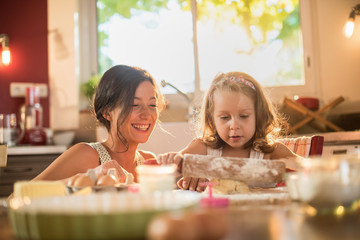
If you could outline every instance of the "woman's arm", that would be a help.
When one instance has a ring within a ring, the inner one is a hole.
[[[34,180],[62,180],[70,177],[78,173],[85,173],[88,169],[93,168],[99,166],[99,157],[95,149],[88,145],[84,143],[78,143],[67,150],[50,164],[44,171],[34,178]]]

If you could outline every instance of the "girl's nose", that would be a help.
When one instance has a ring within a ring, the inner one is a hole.
[[[234,119],[234,120],[231,121],[230,128],[232,130],[236,130],[240,128],[239,122],[238,121]]]

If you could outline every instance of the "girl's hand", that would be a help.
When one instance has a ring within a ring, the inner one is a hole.
[[[201,192],[205,191],[207,184],[204,184],[210,181],[209,180],[204,178],[200,178],[182,177],[177,183],[178,187],[182,189],[183,190],[187,190]]]
[[[181,153],[175,152],[171,152],[167,153],[158,155],[157,160],[159,164],[173,164],[179,165],[179,164],[183,158],[183,155]]]

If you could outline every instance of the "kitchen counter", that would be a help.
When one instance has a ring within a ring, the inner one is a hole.
[[[0,197],[4,197],[7,196],[13,192],[13,186],[16,181],[25,180],[31,180],[39,174],[45,169],[58,157],[67,149],[67,146],[53,145],[49,145],[45,146],[17,146],[8,148],[8,154],[6,167],[0,167]]]
[[[43,146],[21,146],[9,147],[8,150],[8,155],[34,155],[53,154],[60,154],[64,152],[67,148],[67,146],[61,145],[47,145]]]
[[[335,155],[340,154],[358,154],[360,150],[360,131],[346,131],[342,132],[334,132],[319,134],[324,136],[323,156]]]
[[[324,140],[322,156],[329,156],[341,154],[359,154],[360,152],[360,131],[343,131],[341,132],[332,132],[320,133],[316,133],[301,135],[293,135],[292,137],[308,136],[319,135],[324,137]]]

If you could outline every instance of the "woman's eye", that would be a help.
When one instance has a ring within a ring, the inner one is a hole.
[[[153,108],[156,108],[158,106],[155,104],[150,104],[149,106]]]
[[[227,116],[220,116],[220,119],[225,120],[230,118]]]
[[[248,118],[250,116],[248,115],[240,115],[241,118]]]
[[[133,104],[132,107],[139,107],[139,105],[137,104]]]

